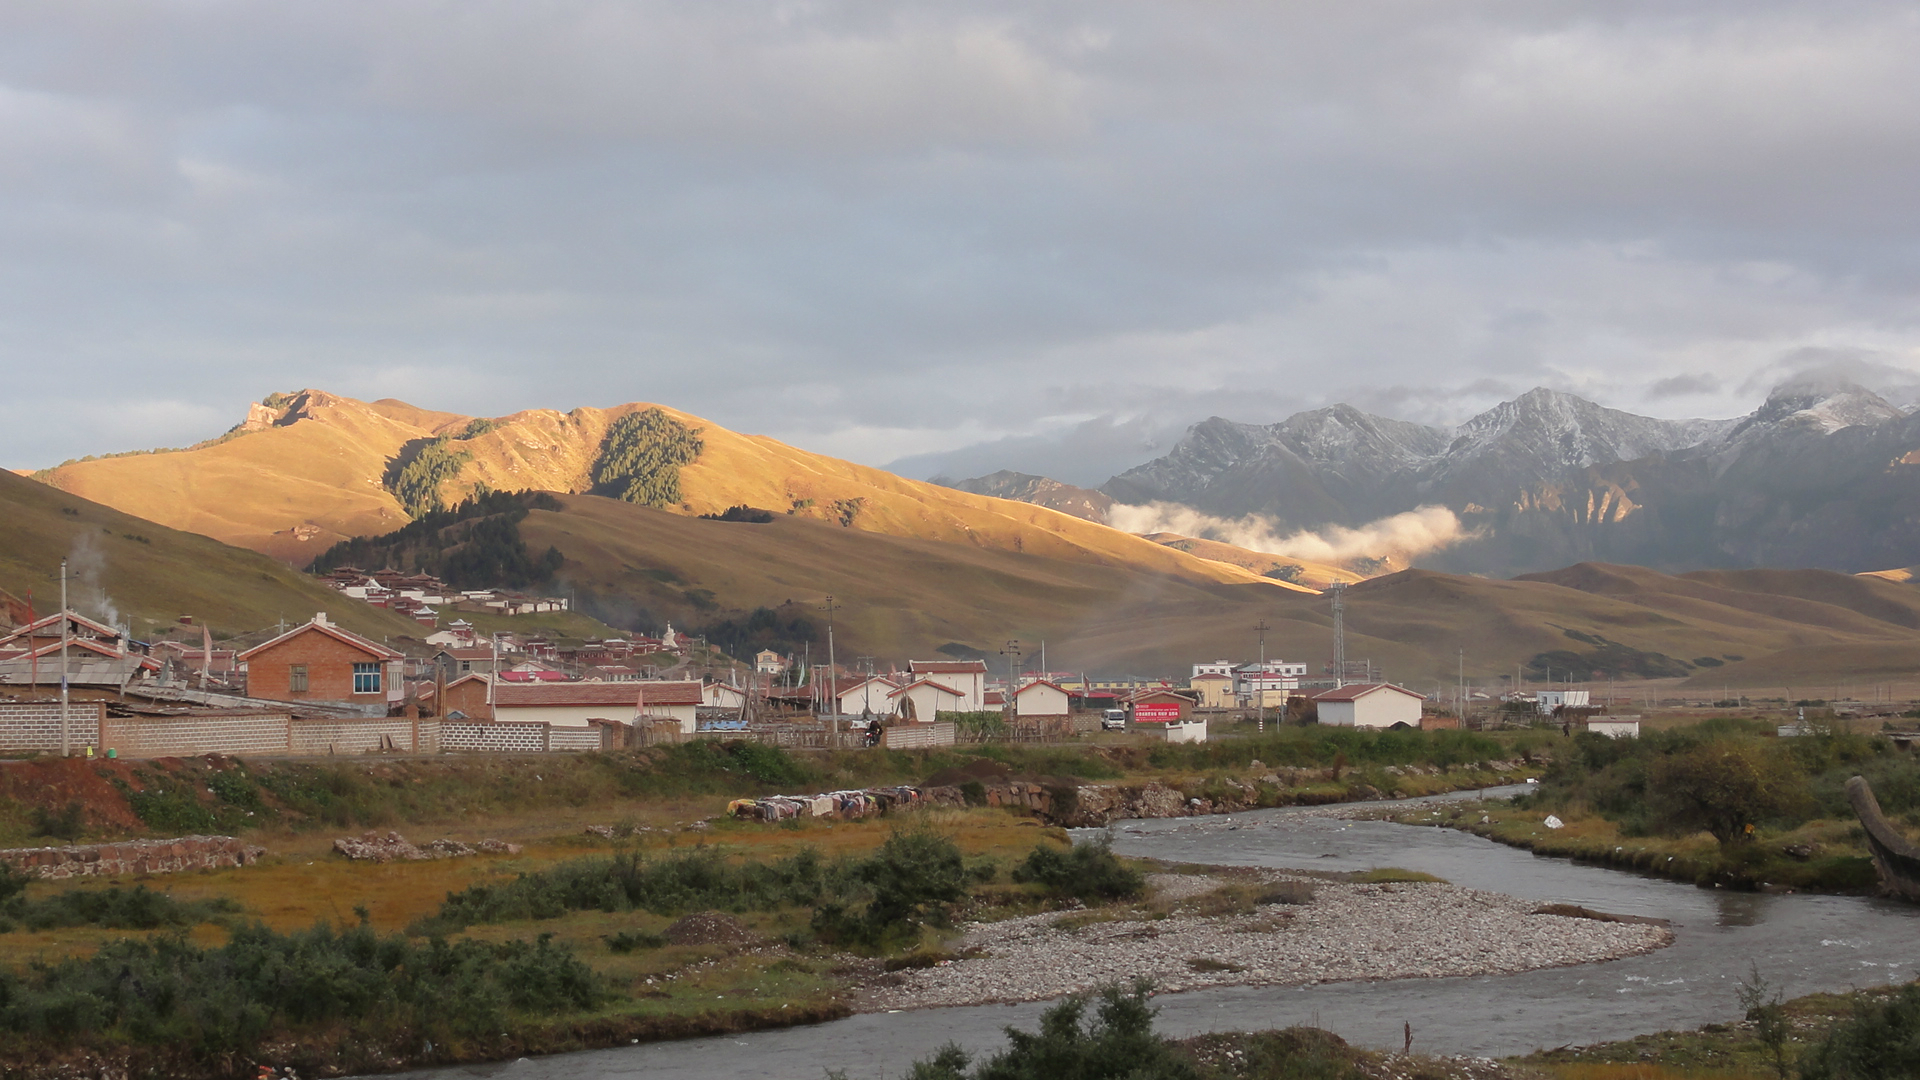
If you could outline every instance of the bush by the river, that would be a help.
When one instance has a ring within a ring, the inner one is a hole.
[[[1094,1000],[1081,996],[1068,997],[1043,1012],[1037,1032],[1006,1028],[1009,1048],[973,1066],[972,1056],[951,1043],[930,1058],[913,1064],[906,1080],[1199,1080],[1200,1075],[1191,1058],[1152,1030],[1156,1010],[1148,1003],[1151,985],[1139,980],[1130,989],[1115,985],[1102,989]],[[1093,1017],[1085,1015],[1096,999]]]
[[[828,860],[811,848],[778,860],[731,859],[712,848],[702,848],[654,857],[632,852],[568,861],[543,871],[521,873],[510,881],[476,884],[448,895],[436,913],[413,924],[414,933],[450,933],[478,924],[557,918],[571,911],[625,912],[639,910],[666,916],[699,910],[768,911],[789,908],[812,909],[811,929],[824,940],[881,949],[912,943],[923,924],[945,924],[945,906],[964,897],[970,884],[993,877],[991,864],[968,864],[951,838],[921,825],[893,830],[871,857]]]
[[[1038,845],[1012,873],[1012,880],[1021,883],[1037,883],[1053,896],[1095,903],[1140,896],[1145,888],[1145,875],[1123,863],[1112,853],[1109,839],[1104,837],[1096,841],[1074,845],[1064,850],[1048,845]]]
[[[1834,1028],[1822,1041],[1814,1045],[1799,1062],[1800,1075],[1807,1080],[1890,1080],[1920,1076],[1920,984],[1909,984],[1884,1000],[1862,1003],[1853,1017]]]
[[[29,898],[23,893],[28,880],[10,866],[0,863],[0,934],[22,928],[39,931],[68,927],[91,926],[109,929],[151,930],[169,927],[189,927],[239,914],[239,904],[225,897],[185,901],[142,885],[66,889],[48,896]]]
[[[572,954],[543,937],[536,942],[414,941],[400,935],[381,936],[364,924],[340,932],[324,924],[285,935],[257,925],[239,926],[224,946],[200,948],[177,933],[148,939],[112,941],[89,956],[30,966],[22,971],[0,970],[0,1032],[63,1045],[84,1041],[164,1046],[205,1054],[244,1052],[277,1033],[351,1023],[362,1039],[399,1035],[434,1041],[499,1032],[511,1015],[543,1015],[595,1007],[607,994],[598,977]]]
[[[449,894],[436,913],[415,925],[415,932],[451,932],[478,924],[557,918],[571,911],[590,910],[617,912],[641,910],[664,915],[711,909],[737,912],[811,906],[852,893],[857,883],[857,868],[843,861],[828,861],[810,848],[784,859],[731,861],[715,849],[701,848],[653,858],[634,852],[567,861],[543,871],[522,873],[508,882],[479,883]]]

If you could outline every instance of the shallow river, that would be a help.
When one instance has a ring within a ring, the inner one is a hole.
[[[1159,1030],[1172,1035],[1316,1024],[1359,1044],[1398,1050],[1410,1023],[1418,1052],[1498,1056],[1736,1019],[1735,987],[1754,964],[1789,996],[1920,978],[1920,908],[1861,898],[1724,892],[1544,858],[1455,831],[1333,819],[1284,808],[1213,817],[1115,823],[1115,850],[1125,854],[1220,865],[1341,870],[1394,866],[1431,873],[1458,884],[1522,897],[1671,920],[1677,941],[1667,949],[1618,961],[1503,976],[1204,990],[1160,997]],[[821,1080],[826,1069],[843,1069],[852,1080],[890,1080],[948,1040],[980,1052],[1000,1046],[1004,1025],[1032,1028],[1045,1002],[864,1015],[815,1026],[414,1073],[415,1078],[498,1077],[502,1080],[750,1078],[754,1080]]]

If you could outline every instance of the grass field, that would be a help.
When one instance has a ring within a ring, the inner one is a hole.
[[[312,578],[258,553],[163,526],[0,470],[0,517],[5,518],[6,541],[0,545],[0,588],[23,601],[31,592],[36,610],[43,615],[58,609],[60,562],[64,557],[79,580],[69,585],[73,608],[92,617],[131,621],[136,637],[173,623],[182,615],[191,615],[220,637],[258,631],[284,620],[304,621],[320,610],[346,628],[375,638],[419,632],[419,625],[390,612],[345,598]]]

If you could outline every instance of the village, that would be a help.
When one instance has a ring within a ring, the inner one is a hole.
[[[422,626],[418,640],[372,641],[315,612],[308,621],[263,632],[258,643],[218,643],[188,615],[149,640],[72,610],[27,620],[0,635],[0,751],[131,758],[194,756],[578,752],[706,740],[749,740],[790,748],[932,748],[970,742],[1052,742],[1117,732],[1170,743],[1204,742],[1219,726],[1251,724],[1253,732],[1290,721],[1359,728],[1443,730],[1543,715],[1616,736],[1638,734],[1637,718],[1602,715],[1582,689],[1513,691],[1477,715],[1385,679],[1372,662],[1337,659],[1312,676],[1304,662],[1264,658],[1197,662],[1184,677],[1108,677],[1046,669],[1044,645],[1030,658],[1010,640],[998,665],[981,658],[911,659],[889,670],[853,671],[831,659],[818,663],[764,649],[740,659],[666,624],[659,633],[568,641],[508,628],[482,634],[461,611],[514,617],[566,610],[567,600],[483,590],[456,592],[429,575],[339,568],[324,579],[343,599],[398,611]]]

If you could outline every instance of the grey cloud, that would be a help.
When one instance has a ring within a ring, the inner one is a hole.
[[[958,480],[984,475],[1004,469],[1048,476],[1061,482],[1096,487],[1114,475],[1165,453],[1186,427],[1203,416],[1169,418],[1160,416],[1124,418],[1107,415],[1083,421],[1057,434],[1008,436],[951,450],[911,455],[885,464],[885,468],[906,476],[923,479],[943,476]]]
[[[1656,381],[1648,389],[1646,397],[1653,400],[1667,398],[1715,393],[1721,389],[1721,380],[1710,374],[1680,374]]]
[[[389,0],[324,6],[27,2],[0,8],[0,357],[14,397],[0,452],[10,465],[203,437],[269,389],[307,384],[479,413],[645,398],[667,401],[728,424],[880,462],[988,443],[973,461],[1027,452],[1072,471],[1125,453],[1076,427],[1095,417],[1270,419],[1333,400],[1444,424],[1536,383],[1583,392],[1620,407],[1659,407],[1677,370],[1703,379],[1687,403],[1720,416],[1743,411],[1807,349],[1864,350],[1893,377],[1913,366],[1920,151],[1920,26],[1889,5],[1700,2],[1289,5],[748,3],[710,6],[589,0]],[[71,369],[96,373],[89,401],[147,409],[139,425],[102,432],[56,422]]]

